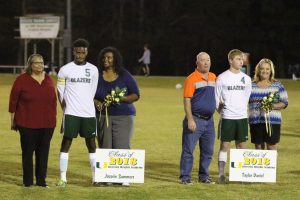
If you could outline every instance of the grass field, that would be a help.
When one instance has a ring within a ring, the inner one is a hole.
[[[136,103],[137,111],[134,134],[132,144],[132,149],[146,149],[145,184],[132,184],[129,188],[119,187],[93,187],[90,182],[91,175],[87,151],[83,139],[75,139],[71,148],[68,171],[68,186],[64,189],[55,188],[55,184],[59,178],[59,151],[61,136],[56,128],[51,144],[47,181],[51,188],[47,189],[37,187],[27,188],[22,187],[21,151],[18,133],[10,131],[10,116],[8,112],[8,100],[11,86],[16,76],[1,74],[0,79],[0,109],[1,113],[0,118],[0,200],[17,199],[40,199],[45,200],[60,199],[69,200],[82,199],[211,199],[300,199],[300,193],[300,112],[299,100],[300,96],[300,82],[286,80],[282,81],[287,89],[289,97],[289,107],[283,111],[283,119],[281,140],[278,151],[277,183],[232,183],[225,185],[207,185],[197,183],[191,186],[186,186],[179,184],[179,163],[181,148],[181,125],[184,114],[182,100],[182,90],[175,89],[175,83],[183,83],[184,77],[136,77],[141,91],[141,99]],[[215,142],[215,151],[210,169],[212,178],[216,180],[218,176],[217,167],[217,156],[219,141]],[[196,150],[192,178],[197,180],[199,150]],[[61,112],[59,107],[57,121],[61,121]],[[249,141],[248,148],[253,148]],[[217,114],[214,119],[217,120]]]

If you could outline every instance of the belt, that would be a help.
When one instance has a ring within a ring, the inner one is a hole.
[[[193,113],[191,114],[201,119],[207,120],[211,119],[211,116],[205,116],[195,113]]]

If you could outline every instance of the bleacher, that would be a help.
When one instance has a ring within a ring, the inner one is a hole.
[[[25,66],[21,65],[0,65],[0,74],[2,71],[1,69],[12,69],[12,73],[15,74],[23,72],[23,71],[25,68]],[[58,68],[57,66],[53,66],[49,68],[49,66],[47,65],[43,66],[45,67],[45,71],[51,75],[55,75],[57,74],[56,69]]]
[[[13,70],[13,74],[19,73],[25,68],[24,65],[0,65],[0,69],[12,69]],[[21,70],[18,70],[19,69]]]

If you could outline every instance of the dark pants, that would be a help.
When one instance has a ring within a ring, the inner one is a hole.
[[[47,172],[48,158],[50,146],[50,142],[54,131],[54,128],[31,129],[29,128],[19,127],[21,145],[22,151],[22,155],[23,177],[23,185],[28,186],[33,185],[33,154],[35,151],[35,171],[36,181],[37,185],[42,185],[46,183],[45,181]]]
[[[186,117],[183,121],[182,149],[180,165],[180,180],[187,180],[191,179],[191,173],[193,165],[193,159],[194,161],[193,153],[196,145],[199,140],[200,155],[200,159],[198,177],[201,180],[206,180],[209,176],[209,166],[211,162],[214,148],[215,133],[214,126],[214,122],[212,117],[208,120],[203,119],[193,116],[197,127],[195,132],[193,134],[188,128],[188,123]]]

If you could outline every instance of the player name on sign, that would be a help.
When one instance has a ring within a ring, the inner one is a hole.
[[[145,150],[136,150],[114,149],[96,149],[96,155],[95,182],[106,182],[125,183],[123,182],[132,183],[144,183],[144,176]]]
[[[277,151],[271,150],[263,150],[241,149],[230,149],[230,160],[229,181],[256,182],[276,182],[276,175],[277,155]]]

